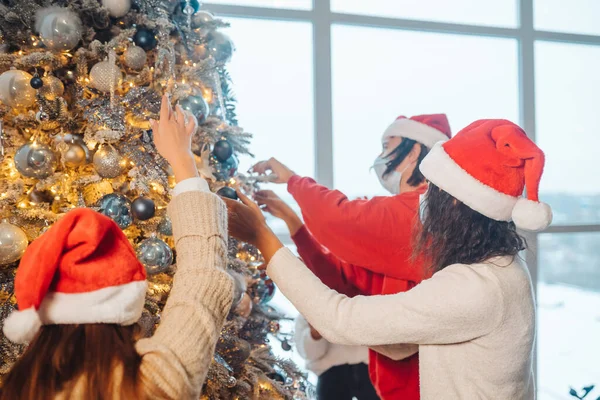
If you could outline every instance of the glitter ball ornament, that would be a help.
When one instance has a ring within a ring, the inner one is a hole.
[[[25,177],[32,178],[43,179],[53,174],[57,167],[57,158],[55,154],[49,146],[35,142],[25,144],[18,149],[14,157],[15,166],[18,172]]]
[[[157,228],[157,231],[161,234],[167,236],[173,236],[172,223],[168,216],[164,216],[166,217],[163,217],[159,224]]]
[[[86,152],[80,144],[76,143],[72,143],[68,145],[68,148],[63,155],[64,159],[65,166],[73,168],[86,164]]]
[[[133,219],[131,211],[131,202],[124,195],[113,193],[103,196],[98,202],[99,212],[113,219],[121,229],[124,229],[131,225]]]
[[[64,85],[60,79],[54,76],[49,76],[42,78],[43,84],[39,91],[45,98],[49,100],[53,100],[60,96],[64,95]]]
[[[0,225],[0,265],[6,265],[18,261],[24,253],[28,244],[28,239],[24,231],[17,226],[3,221]]]
[[[208,103],[206,101],[202,96],[189,96],[179,101],[179,105],[185,110],[190,112],[196,117],[199,124],[203,123],[206,119],[210,112]]]
[[[153,200],[146,197],[138,197],[133,201],[132,206],[132,210],[134,217],[140,220],[147,220],[151,218],[155,215],[155,204]]]
[[[146,64],[147,60],[147,56],[145,50],[140,47],[136,46],[131,46],[124,52],[124,62],[126,66],[135,70],[142,69]]]
[[[35,89],[40,89],[43,85],[43,81],[40,77],[36,75],[30,81],[30,86]]]
[[[120,154],[112,146],[104,146],[94,153],[93,162],[96,171],[101,177],[108,178],[114,178],[118,176],[123,172],[123,168],[122,164],[123,160]]]
[[[211,22],[214,21],[214,15],[209,12],[202,10],[201,10],[197,12],[191,17],[191,28],[196,29],[204,27]]]
[[[171,248],[163,241],[155,237],[151,237],[141,242],[137,249],[137,256],[140,261],[145,267],[148,274],[152,275],[164,272],[172,264],[173,258],[173,254]]]
[[[102,6],[108,10],[110,16],[117,18],[123,17],[128,13],[131,8],[131,0],[102,0]]]
[[[234,200],[238,200],[238,197],[236,192],[233,188],[226,186],[224,186],[217,191],[216,194],[222,197],[228,198]]]
[[[135,34],[133,38],[134,43],[138,46],[147,51],[152,50],[157,45],[157,41],[155,37],[155,33],[149,29],[143,28],[139,28]]]
[[[235,49],[234,45],[230,38],[223,33],[218,31],[213,31],[208,36],[208,44],[207,48],[209,53],[217,62],[222,63],[227,63],[231,58]]]
[[[9,70],[0,74],[0,101],[10,107],[29,107],[35,103],[36,90],[31,85],[32,76],[27,72],[19,70]]]
[[[121,85],[122,81],[122,74],[121,70],[118,66],[107,61],[102,61],[93,66],[90,72],[90,85],[101,92],[108,92],[112,89],[115,89]]]
[[[101,198],[109,194],[113,193],[113,189],[111,183],[105,180],[100,181],[86,185],[83,189],[83,195],[86,206],[90,207],[96,205]]]
[[[39,32],[42,41],[47,48],[51,50],[70,50],[77,46],[82,36],[82,28],[80,19],[75,13],[66,9],[55,8],[46,12],[40,12],[36,21],[36,28]]]
[[[226,162],[233,154],[233,147],[229,141],[223,139],[216,142],[213,149],[213,154],[220,163]]]

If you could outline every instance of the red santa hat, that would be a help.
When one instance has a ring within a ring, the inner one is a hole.
[[[111,323],[130,326],[139,319],[142,313],[147,285],[145,269],[138,260],[131,245],[116,223],[109,218],[90,209],[80,208],[68,213],[39,238],[30,244],[21,260],[15,279],[15,293],[19,309],[6,318],[3,329],[5,336],[15,343],[25,343],[31,341],[42,325],[59,324]]]
[[[403,116],[399,116],[386,130],[383,135],[382,141],[389,137],[403,137],[414,140],[422,144],[431,149],[435,143],[448,140],[451,136],[451,129],[447,118],[445,114],[432,114],[428,115],[420,115],[407,118]]]
[[[519,228],[532,231],[544,230],[552,221],[552,210],[547,204],[539,202],[538,195],[539,185],[544,166],[544,153],[529,139],[521,128],[508,120],[479,120],[466,127],[447,142],[436,144],[421,163],[420,170],[427,179],[474,210],[492,219],[500,221],[513,221]],[[527,198],[521,197],[525,187],[527,191]]]

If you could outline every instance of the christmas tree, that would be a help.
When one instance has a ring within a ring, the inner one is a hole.
[[[237,125],[234,100],[225,66],[235,49],[229,38],[219,29],[228,25],[200,7],[198,0],[3,0],[0,4],[0,220],[0,316],[2,320],[14,309],[13,280],[19,261],[29,242],[35,239],[66,212],[77,207],[90,207],[111,217],[123,229],[148,272],[149,286],[145,309],[140,323],[145,335],[151,335],[160,318],[161,310],[168,296],[176,263],[170,223],[165,213],[174,182],[166,162],[156,153],[148,120],[157,117],[163,92],[197,117],[200,125],[192,143],[200,174],[208,180],[212,190],[224,196],[236,196],[231,186],[239,186],[248,193],[256,189],[257,179],[237,173],[237,154],[250,154],[248,147],[251,135]],[[236,283],[236,300],[217,346],[202,397],[208,399],[304,399],[310,389],[305,377],[291,362],[274,357],[268,340],[278,339],[284,349],[289,349],[289,333],[280,332],[278,320],[284,318],[268,304],[276,287],[258,268],[262,261],[256,249],[231,239],[229,270]],[[23,349],[0,335],[0,375],[7,372]]]

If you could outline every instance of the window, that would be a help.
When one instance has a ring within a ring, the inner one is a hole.
[[[511,27],[517,27],[517,0],[497,0],[493,1],[467,0],[450,1],[444,0],[372,0],[368,1],[360,0],[331,0],[331,7],[333,12],[373,15],[377,16],[454,23]]]
[[[546,31],[553,31],[596,35],[600,35],[600,26],[598,23],[598,17],[600,14],[600,3],[596,0],[570,0],[566,2],[563,0],[534,0],[534,23],[535,29]]]
[[[332,32],[333,139],[334,149],[334,186],[351,197],[385,194],[378,181],[374,172],[370,170],[375,158],[381,151],[381,136],[386,128],[399,115],[411,116],[420,114],[447,113],[454,133],[478,118],[500,117],[518,121],[519,116],[517,40],[417,32],[338,25],[334,25]],[[368,43],[358,50],[356,43]]]
[[[583,233],[578,234],[541,234],[539,241],[539,250],[540,258],[538,290],[538,397],[542,399],[565,398],[570,386],[579,389],[588,385],[597,383],[600,376],[600,368],[598,364],[598,339],[600,335],[600,254],[597,247],[600,242],[600,233]]]
[[[265,7],[280,9],[278,8],[287,9],[297,9],[308,10],[312,8],[312,0],[243,0],[211,0],[211,4],[224,4],[240,6]],[[210,6],[205,8],[210,9]]]
[[[552,204],[555,224],[589,224],[600,223],[600,179],[596,170],[597,150],[600,146],[598,103],[596,93],[600,92],[600,81],[597,77],[600,69],[600,47],[595,46],[546,42],[537,42],[535,46],[536,108],[537,141],[545,152],[547,160],[545,172],[541,184],[542,200]]]
[[[233,89],[237,99],[237,110],[239,123],[249,132],[254,133],[251,149],[256,158],[245,156],[240,157],[239,172],[246,172],[255,162],[277,156],[297,173],[308,176],[314,176],[314,134],[312,32],[310,24],[303,22],[290,22],[228,18],[232,26],[226,30],[235,44],[236,50],[228,67],[234,84]],[[286,190],[285,185],[264,185],[264,189],[273,189],[290,204],[293,200]],[[287,234],[287,229],[281,220],[271,219],[273,228],[278,233]]]

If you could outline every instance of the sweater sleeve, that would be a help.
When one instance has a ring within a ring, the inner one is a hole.
[[[383,275],[374,273],[366,269],[342,261],[318,243],[314,238],[306,226],[302,226],[292,238],[297,247],[298,253],[308,268],[326,285],[333,290],[351,297],[360,294],[370,294],[380,292],[383,285]]]
[[[337,256],[352,264],[365,267],[374,272],[413,282],[421,282],[422,272],[414,268],[408,261],[412,251],[412,229],[418,208],[418,193],[396,196],[375,197],[369,200],[349,200],[346,195],[336,190],[330,190],[311,179],[294,176],[288,181],[288,190],[300,206],[306,225],[318,242]],[[390,264],[390,260],[397,260],[398,262]]]
[[[226,270],[227,211],[224,202],[214,194],[191,191],[179,195],[173,198],[168,208],[169,215],[172,221],[177,257],[177,269],[170,294],[162,314],[160,324],[153,336],[139,341],[135,347],[142,358],[140,370],[142,384],[150,398],[183,399],[198,399],[222,326],[231,306],[233,294],[233,283]]]
[[[465,265],[455,265],[447,267],[407,292],[390,295],[360,296],[349,298],[328,288],[315,276],[287,249],[281,248],[270,261],[267,272],[278,286],[284,296],[289,299],[313,327],[332,343],[372,346],[396,344],[447,344],[464,342],[485,335],[498,325],[502,316],[502,298],[499,284],[493,276],[484,276]]]
[[[324,339],[316,340],[312,338],[309,324],[300,314],[296,320],[295,331],[295,341],[298,352],[307,362],[314,362],[324,357],[328,351],[329,343]]]

